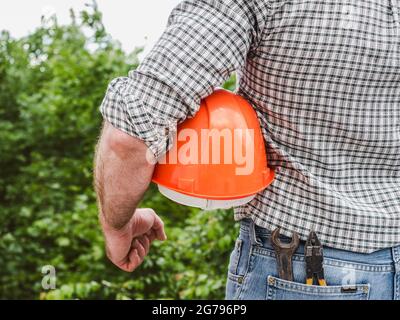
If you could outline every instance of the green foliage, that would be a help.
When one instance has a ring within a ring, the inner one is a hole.
[[[94,148],[102,121],[98,108],[110,80],[137,66],[139,49],[128,55],[120,47],[106,32],[101,21],[101,14],[94,3],[89,10],[81,13],[79,19],[71,11],[72,23],[60,27],[55,17],[42,21],[43,25],[30,35],[21,39],[14,39],[6,32],[0,33],[0,249],[0,298],[35,299],[135,299],[162,298],[169,299],[208,298],[223,298],[226,268],[237,229],[233,221],[231,211],[206,212],[178,205],[166,199],[152,186],[146,194],[142,206],[154,208],[165,221],[169,240],[164,243],[155,243],[148,258],[140,268],[131,275],[118,270],[105,258],[103,238],[97,220],[97,210],[92,185],[92,167]],[[57,290],[43,290],[41,268],[46,265],[54,265],[57,272]],[[234,89],[235,78],[233,76],[224,87]]]

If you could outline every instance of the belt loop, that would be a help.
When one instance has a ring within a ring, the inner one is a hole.
[[[396,247],[392,247],[392,255],[395,269],[394,278],[394,300],[399,300],[400,298],[400,246],[394,246]]]
[[[260,240],[256,235],[255,224],[253,220],[251,220],[250,225],[250,235],[251,245],[253,245],[262,246],[262,242]]]
[[[400,272],[400,246],[394,246],[396,247],[392,247],[392,254],[396,272]]]

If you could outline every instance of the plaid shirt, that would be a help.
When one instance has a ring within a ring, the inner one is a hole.
[[[256,109],[264,134],[269,164],[276,169],[276,180],[249,204],[235,209],[235,219],[251,217],[257,225],[270,229],[280,227],[283,234],[290,236],[296,230],[304,241],[311,229],[317,231],[323,245],[359,252],[368,252],[400,244],[400,49],[399,0],[300,0],[292,1],[270,0],[191,0],[182,2],[171,13],[166,29],[152,50],[136,70],[130,72],[129,76],[112,80],[101,108],[104,118],[121,130],[144,141],[157,157],[165,153],[177,124],[197,113],[201,99],[209,95],[235,71],[239,75],[238,93],[250,101]]]

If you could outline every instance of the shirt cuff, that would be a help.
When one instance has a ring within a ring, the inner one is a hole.
[[[130,135],[143,141],[153,154],[157,161],[172,147],[174,133],[176,132],[177,122],[173,119],[169,119],[163,115],[151,109],[147,102],[140,95],[140,88],[136,82],[132,79],[127,77],[120,77],[112,81],[109,85],[106,94],[100,107],[100,111],[104,119],[110,123],[116,128]]]

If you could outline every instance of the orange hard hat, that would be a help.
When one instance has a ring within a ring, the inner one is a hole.
[[[251,105],[245,99],[238,95],[222,89],[217,89],[214,93],[202,100],[200,108],[194,118],[188,119],[178,126],[173,147],[166,154],[156,165],[152,181],[158,185],[160,192],[169,198],[179,203],[204,209],[227,208],[244,204],[252,200],[258,192],[266,188],[274,180],[274,171],[268,167],[264,142],[257,115]]]

